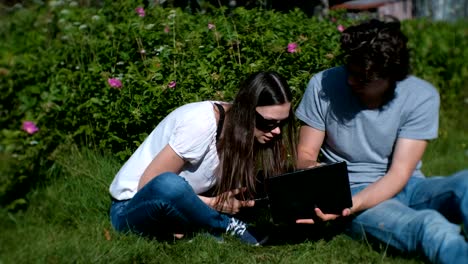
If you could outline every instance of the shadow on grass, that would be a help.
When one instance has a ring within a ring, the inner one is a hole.
[[[338,237],[346,237],[352,240],[359,241],[367,246],[370,251],[380,252],[384,256],[394,258],[414,259],[414,261],[427,262],[426,258],[420,254],[412,253],[405,253],[378,240],[369,237],[355,238],[354,239],[346,235],[346,230],[349,220],[345,218],[336,220],[332,222],[319,222],[313,225],[307,224],[300,224],[278,225],[273,224],[267,207],[258,208],[245,210],[237,217],[249,223],[252,223],[258,237],[262,237],[269,236],[268,241],[262,245],[266,247],[270,246],[297,245],[308,242],[317,242],[319,241],[330,242],[334,240]]]
[[[266,246],[270,245],[299,244],[307,241],[312,242],[321,240],[328,241],[332,240],[334,237],[343,233],[346,226],[346,221],[325,222],[313,224],[275,224],[272,219],[267,206],[263,205],[258,207],[243,209],[236,217],[252,225],[254,236],[259,237],[264,237],[268,236],[269,238],[265,245]]]

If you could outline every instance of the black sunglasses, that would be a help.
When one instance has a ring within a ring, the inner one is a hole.
[[[266,119],[256,111],[256,128],[264,132],[269,132],[279,127],[281,128],[288,120],[288,118],[281,120],[270,119]]]

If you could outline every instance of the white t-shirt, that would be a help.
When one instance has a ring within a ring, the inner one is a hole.
[[[163,119],[132,155],[119,171],[110,186],[109,190],[112,196],[118,200],[123,200],[130,199],[136,194],[139,181],[144,171],[158,153],[168,144],[185,162],[184,167],[179,175],[185,178],[189,183],[197,194],[202,193],[210,189],[215,183],[215,178],[213,173],[219,162],[216,146],[216,137],[217,125],[213,106],[215,102],[211,101],[204,101],[184,105],[176,109]]]

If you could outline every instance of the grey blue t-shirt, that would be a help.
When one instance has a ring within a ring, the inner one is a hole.
[[[393,151],[396,140],[400,138],[427,140],[436,138],[438,131],[438,118],[440,100],[437,90],[429,83],[414,76],[410,76],[397,84],[394,98],[381,108],[377,109],[367,109],[361,106],[357,98],[352,93],[347,83],[347,73],[344,67],[336,67],[321,72],[313,76],[296,111],[296,117],[309,126],[325,132],[325,138],[321,151],[326,162],[347,161],[351,187],[374,182],[384,176],[390,166]],[[421,162],[419,162],[412,176],[424,177],[421,171]]]

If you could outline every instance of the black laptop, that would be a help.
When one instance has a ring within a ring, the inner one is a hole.
[[[268,178],[265,182],[266,198],[269,204],[271,215],[275,224],[285,224],[294,223],[298,219],[318,219],[313,208],[318,207],[325,213],[341,214],[343,209],[352,207],[352,198],[349,183],[347,167],[345,162],[340,162],[336,163],[324,164],[311,168],[287,173],[277,176]]]

